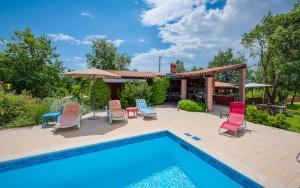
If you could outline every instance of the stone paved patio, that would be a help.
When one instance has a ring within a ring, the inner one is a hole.
[[[0,161],[6,160],[48,152],[100,142],[141,134],[167,129],[181,137],[192,144],[253,179],[268,187],[300,187],[300,164],[295,161],[296,154],[300,151],[300,134],[251,123],[247,123],[248,127],[248,131],[241,132],[234,138],[218,134],[218,128],[223,120],[218,117],[218,109],[223,108],[217,106],[214,113],[198,113],[181,111],[177,111],[176,107],[171,105],[163,105],[156,108],[158,115],[158,120],[135,118],[131,118],[127,124],[123,122],[115,122],[110,126],[105,117],[106,113],[97,113],[102,118],[98,120],[88,120],[86,115],[82,117],[82,125],[81,129],[72,128],[58,131],[54,135],[51,131],[53,126],[49,126],[43,129],[39,126],[27,128],[9,129],[0,131]],[[185,132],[201,137],[201,141],[196,141],[184,135]]]

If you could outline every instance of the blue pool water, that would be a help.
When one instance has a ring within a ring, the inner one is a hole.
[[[68,150],[6,162],[0,163],[0,186],[4,188],[27,187],[35,188],[40,187],[46,188],[61,187],[128,187],[209,187],[261,187],[260,185],[201,151],[170,133],[166,131],[155,133],[127,139]]]

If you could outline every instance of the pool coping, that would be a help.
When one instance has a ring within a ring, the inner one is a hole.
[[[100,151],[113,148],[141,142],[153,139],[167,136],[168,137],[179,144],[184,149],[205,161],[229,177],[233,180],[242,185],[248,187],[262,187],[262,183],[255,178],[249,177],[248,173],[241,172],[241,171],[236,169],[225,163],[221,160],[204,151],[200,148],[194,145],[182,137],[173,132],[169,130],[161,130],[144,134],[140,134],[133,136],[127,137],[91,144],[74,147],[67,149],[59,150],[50,152],[46,152],[41,154],[28,156],[5,161],[0,162],[0,172],[4,172],[18,168],[22,168],[38,164],[57,160],[71,157],[93,152]]]

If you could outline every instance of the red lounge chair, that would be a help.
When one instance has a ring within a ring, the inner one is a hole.
[[[246,104],[243,102],[231,102],[230,105],[230,112],[228,116],[227,121],[223,123],[219,129],[219,134],[221,134],[220,130],[222,129],[226,129],[230,131],[235,132],[234,136],[236,136],[237,131],[243,126],[245,129],[246,127],[246,122],[244,118],[246,109],[245,111]]]

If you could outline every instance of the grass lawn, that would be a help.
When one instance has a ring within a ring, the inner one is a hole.
[[[291,117],[287,117],[287,120],[290,125],[289,130],[292,131],[300,133],[300,102],[294,102],[294,105],[293,106],[289,104],[288,103],[288,107],[287,111],[288,113],[294,115]]]

